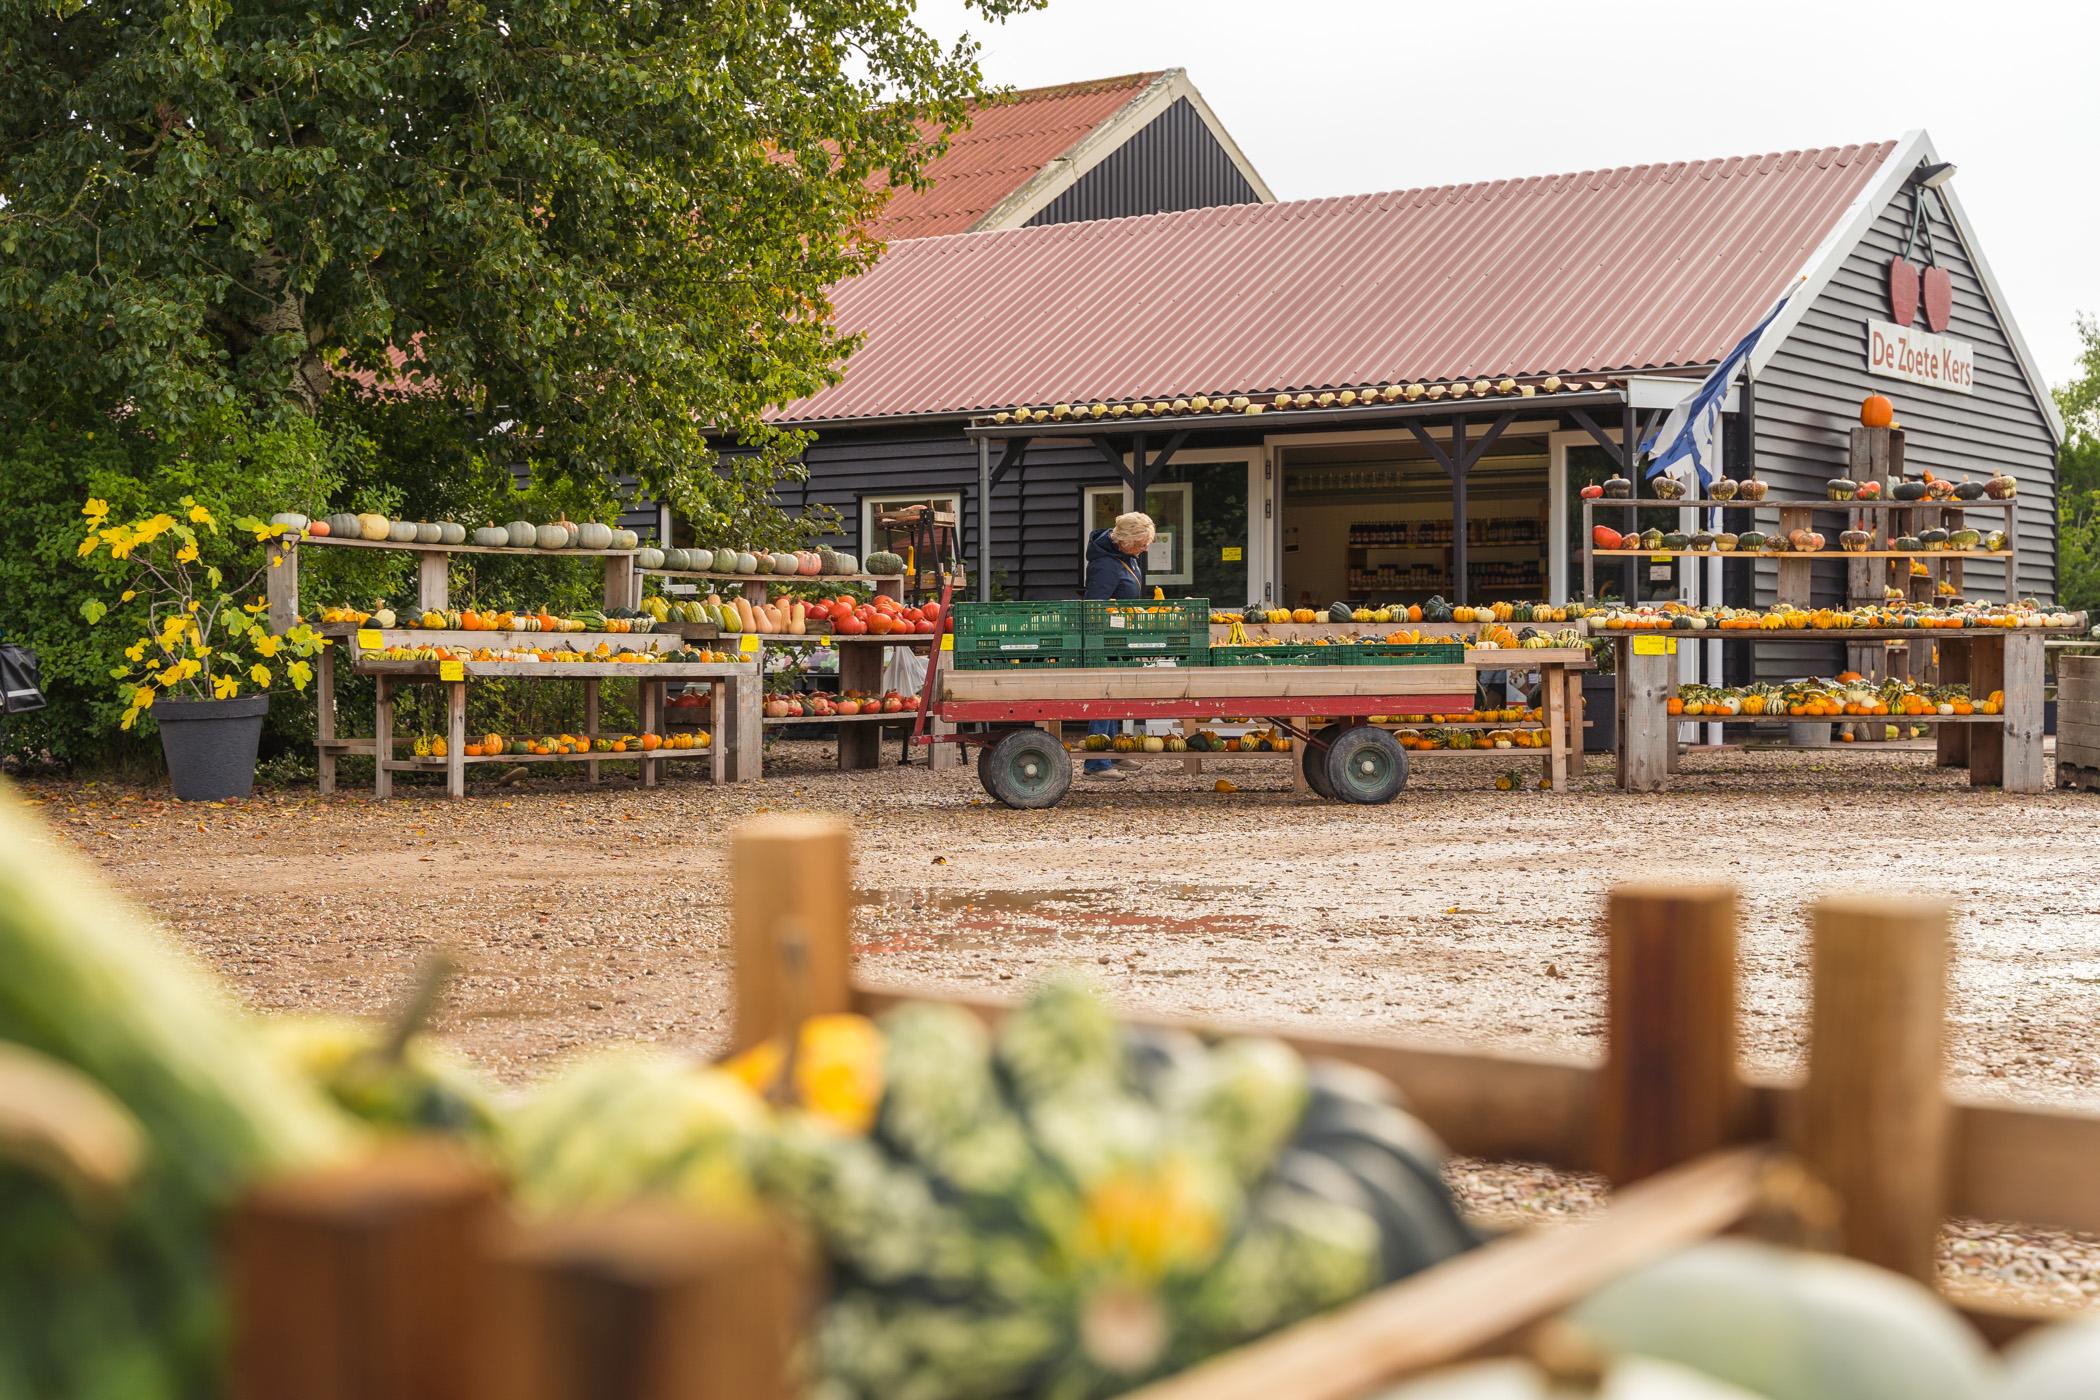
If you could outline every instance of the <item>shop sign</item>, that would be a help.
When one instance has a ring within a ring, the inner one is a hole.
[[[1879,320],[1867,322],[1866,367],[1871,374],[1965,394],[1974,392],[1974,344],[1927,331]]]

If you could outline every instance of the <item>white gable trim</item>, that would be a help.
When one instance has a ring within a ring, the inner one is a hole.
[[[1926,131],[1919,129],[1905,133],[1866,189],[1849,206],[1801,271],[1807,285],[1798,290],[1751,355],[1748,373],[1752,379],[1763,370],[1888,206],[1906,188],[1913,172],[1922,164],[1941,160]],[[2065,428],[2047,381],[2017,325],[1951,183],[1939,192],[1993,313],[2004,332],[2057,445],[2065,441]]]
[[[1276,197],[1181,68],[1167,69],[1140,93],[987,212],[968,231],[1018,228],[1044,209],[1178,100],[1186,98],[1262,203],[1274,203]]]

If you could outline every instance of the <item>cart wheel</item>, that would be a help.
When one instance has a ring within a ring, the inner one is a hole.
[[[1391,801],[1405,785],[1408,771],[1406,752],[1391,733],[1373,726],[1354,726],[1337,735],[1327,753],[1326,775],[1335,799],[1360,804],[1381,804]]]
[[[1070,756],[1059,741],[1042,728],[1026,728],[1009,733],[985,751],[980,760],[980,777],[987,792],[1002,804],[1017,809],[1042,809],[1058,804],[1072,784],[1072,766]]]
[[[1308,785],[1320,798],[1334,800],[1336,796],[1327,772],[1327,761],[1333,741],[1343,732],[1344,725],[1330,724],[1315,732],[1309,740],[1299,745],[1301,766]]]

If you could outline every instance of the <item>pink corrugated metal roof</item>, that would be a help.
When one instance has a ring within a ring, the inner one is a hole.
[[[778,410],[778,421],[797,422],[986,411],[1016,404],[1290,390],[1463,377],[1595,374],[1712,363],[1767,310],[1895,147],[1883,143],[1266,205],[1258,204],[913,240],[895,245],[874,269],[834,289],[838,325],[867,336],[838,385]]]
[[[1149,72],[1016,92],[1006,101],[973,109],[970,125],[956,134],[948,151],[929,166],[930,190],[898,189],[870,229],[875,236],[892,241],[968,231],[990,210],[1129,103],[1162,75]]]

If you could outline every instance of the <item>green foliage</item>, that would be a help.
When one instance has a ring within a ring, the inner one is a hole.
[[[982,84],[973,41],[945,49],[915,24],[909,0],[756,0],[735,6],[583,0],[444,0],[414,5],[155,0],[115,7],[68,0],[0,0],[0,68],[10,79],[0,118],[0,396],[44,406],[77,428],[122,409],[143,431],[166,437],[232,405],[313,415],[345,391],[337,369],[392,380],[400,348],[438,405],[418,423],[457,462],[500,440],[502,461],[529,459],[535,478],[605,485],[622,474],[702,520],[781,519],[764,506],[803,441],[766,425],[762,410],[832,383],[850,339],[831,324],[827,289],[881,252],[859,233],[894,185],[914,184]],[[750,443],[753,455],[716,474],[711,433]],[[1042,0],[970,0],[978,13],[998,19]]]
[[[2088,610],[2100,617],[2100,322],[2088,316],[2078,320],[2082,343],[2079,375],[2055,391],[2056,402],[2066,425],[2066,438],[2059,454],[2058,495],[2059,532],[2057,597],[2062,606]]]
[[[8,719],[0,731],[0,752],[26,758],[100,764],[120,761],[138,751],[134,740],[117,738],[124,704],[111,679],[133,637],[113,627],[91,628],[80,613],[84,598],[113,600],[128,581],[129,568],[102,552],[85,559],[76,556],[87,525],[80,504],[91,496],[106,501],[119,519],[149,515],[164,503],[190,495],[222,522],[243,515],[262,516],[333,492],[353,464],[367,470],[369,444],[354,438],[332,438],[315,422],[293,418],[262,428],[232,409],[218,409],[201,422],[208,431],[182,444],[154,439],[129,426],[74,430],[41,422],[0,419],[0,539],[0,631],[37,651],[49,704],[44,710]],[[246,578],[262,557],[252,537],[235,531],[205,537],[210,559],[229,579]],[[311,706],[286,695],[272,706],[272,730],[311,737]],[[391,555],[351,562],[377,587],[384,572],[408,567]],[[151,734],[150,713],[140,721],[140,733]]]

